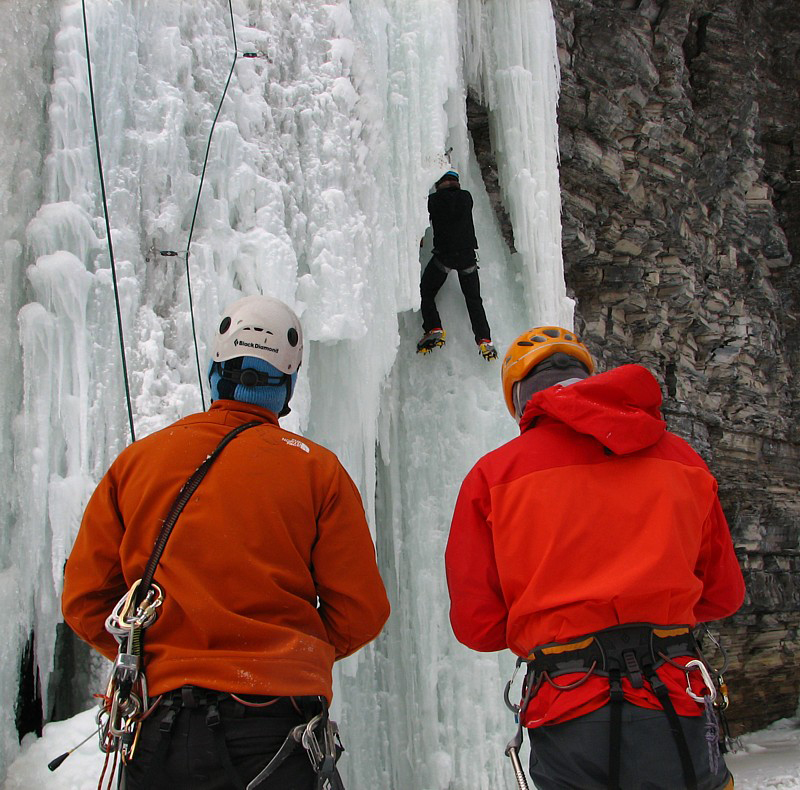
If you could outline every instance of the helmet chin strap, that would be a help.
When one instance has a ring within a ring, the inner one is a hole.
[[[229,381],[237,385],[241,385],[249,387],[260,386],[279,386],[283,385],[286,379],[290,378],[287,374],[273,375],[250,368],[236,369],[227,369],[223,366],[219,366],[223,369],[219,371],[222,379]],[[221,363],[215,363],[217,366]]]

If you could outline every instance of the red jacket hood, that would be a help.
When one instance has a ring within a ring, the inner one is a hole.
[[[533,426],[539,417],[548,416],[565,424],[577,432],[594,437],[615,454],[626,454],[638,451],[655,444],[667,430],[660,411],[662,400],[659,384],[649,371],[642,366],[630,364],[586,379],[566,387],[556,385],[536,393],[528,403],[520,423],[520,431],[524,432]]]

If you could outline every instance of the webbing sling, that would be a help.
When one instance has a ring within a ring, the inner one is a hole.
[[[251,421],[238,426],[225,435],[218,445],[189,478],[180,491],[165,519],[136,592],[135,607],[145,600],[148,592],[152,586],[154,575],[169,538],[181,513],[203,480],[211,466],[229,442],[244,431],[263,423],[259,421]],[[152,755],[146,770],[143,786],[147,788],[153,768],[166,757],[172,728],[181,706],[174,698],[167,713],[160,723],[161,738],[156,752]],[[216,740],[220,758],[231,779],[236,779],[235,787],[244,787],[233,768],[224,740],[224,733],[218,725],[215,730],[207,720]],[[143,637],[144,629],[137,627],[135,638],[131,640],[139,657],[143,656]],[[218,732],[222,739],[221,749],[219,743]]]
[[[247,429],[263,424],[261,421],[251,421],[235,428],[225,435],[218,445],[189,478],[180,491],[163,523],[152,552],[141,578],[133,593],[134,599],[132,608],[135,612],[146,599],[153,586],[154,575],[169,538],[180,515],[206,475],[209,469],[229,442]],[[143,639],[145,627],[141,625],[136,625],[132,628],[129,642],[131,654],[141,660],[143,656]],[[123,700],[130,691],[129,687],[123,688]]]
[[[235,428],[226,434],[214,450],[194,472],[183,486],[173,504],[160,532],[136,593],[135,603],[137,607],[145,598],[151,587],[156,569],[177,520],[186,505],[204,478],[210,467],[230,441],[247,429],[263,424],[261,421],[251,421]]]

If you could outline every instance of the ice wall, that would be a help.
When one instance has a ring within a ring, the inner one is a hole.
[[[46,146],[44,105],[50,82],[50,63],[48,45],[53,19],[52,4],[46,0],[0,4],[0,63],[4,111],[0,115],[0,261],[3,270],[0,279],[0,367],[2,371],[2,396],[0,400],[0,604],[0,623],[4,632],[0,644],[0,781],[7,755],[13,754],[17,747],[14,712],[21,649],[28,638],[33,618],[33,577],[29,575],[26,541],[37,539],[23,534],[20,519],[27,502],[20,501],[19,490],[26,482],[17,483],[17,469],[26,481],[30,470],[20,469],[14,454],[13,425],[22,401],[23,373],[20,357],[16,313],[27,298],[24,282],[25,255],[24,250],[25,226],[41,200],[42,156]],[[40,499],[46,494],[29,486],[28,499]]]
[[[445,149],[475,197],[483,292],[498,349],[533,322],[572,322],[561,273],[555,118],[557,65],[550,7],[546,0],[486,4],[472,0],[357,0],[323,3],[306,0],[237,0],[233,5],[240,56],[214,135],[189,261],[201,363],[219,309],[241,293],[268,292],[294,305],[305,327],[310,349],[286,425],[336,450],[363,493],[395,612],[383,637],[338,668],[336,705],[349,753],[343,767],[350,787],[499,788],[510,780],[502,750],[512,722],[499,701],[510,656],[472,654],[449,634],[442,556],[452,507],[461,478],[480,455],[515,433],[499,391],[499,365],[478,358],[456,282],[447,282],[439,301],[449,336],[447,349],[427,360],[416,356],[419,265],[427,261],[425,195],[445,164]],[[129,436],[114,299],[91,126],[81,3],[64,1],[39,18],[40,60],[19,72],[44,71],[50,84],[47,108],[26,136],[22,120],[41,111],[43,92],[2,134],[42,168],[29,167],[31,185],[0,175],[15,200],[15,226],[3,225],[5,248],[20,274],[0,294],[16,321],[7,331],[21,343],[23,371],[6,384],[2,428],[14,462],[0,461],[6,491],[0,594],[20,605],[0,608],[0,625],[16,636],[1,647],[0,730],[4,755],[15,752],[13,709],[20,651],[30,627],[37,633],[37,660],[43,679],[50,673],[62,570],[86,497]],[[200,407],[184,256],[158,256],[157,250],[185,251],[208,135],[233,55],[228,3],[212,0],[187,3],[91,0],[86,3],[102,150],[137,437]],[[470,146],[463,108],[467,87],[480,94],[492,112],[493,138],[519,253],[510,257],[498,231]],[[20,363],[4,348],[11,370]],[[11,11],[24,17],[22,0]]]

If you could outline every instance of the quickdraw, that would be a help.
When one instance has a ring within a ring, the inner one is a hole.
[[[152,583],[141,604],[135,605],[136,595],[142,580],[138,579],[121,599],[107,619],[105,626],[108,632],[114,636],[119,645],[119,651],[111,671],[105,694],[101,698],[101,705],[97,715],[101,751],[106,752],[117,752],[125,765],[133,758],[137,743],[141,723],[150,707],[146,677],[142,669],[141,649],[142,645],[142,632],[156,620],[158,608],[163,604],[164,593],[157,584]]]

